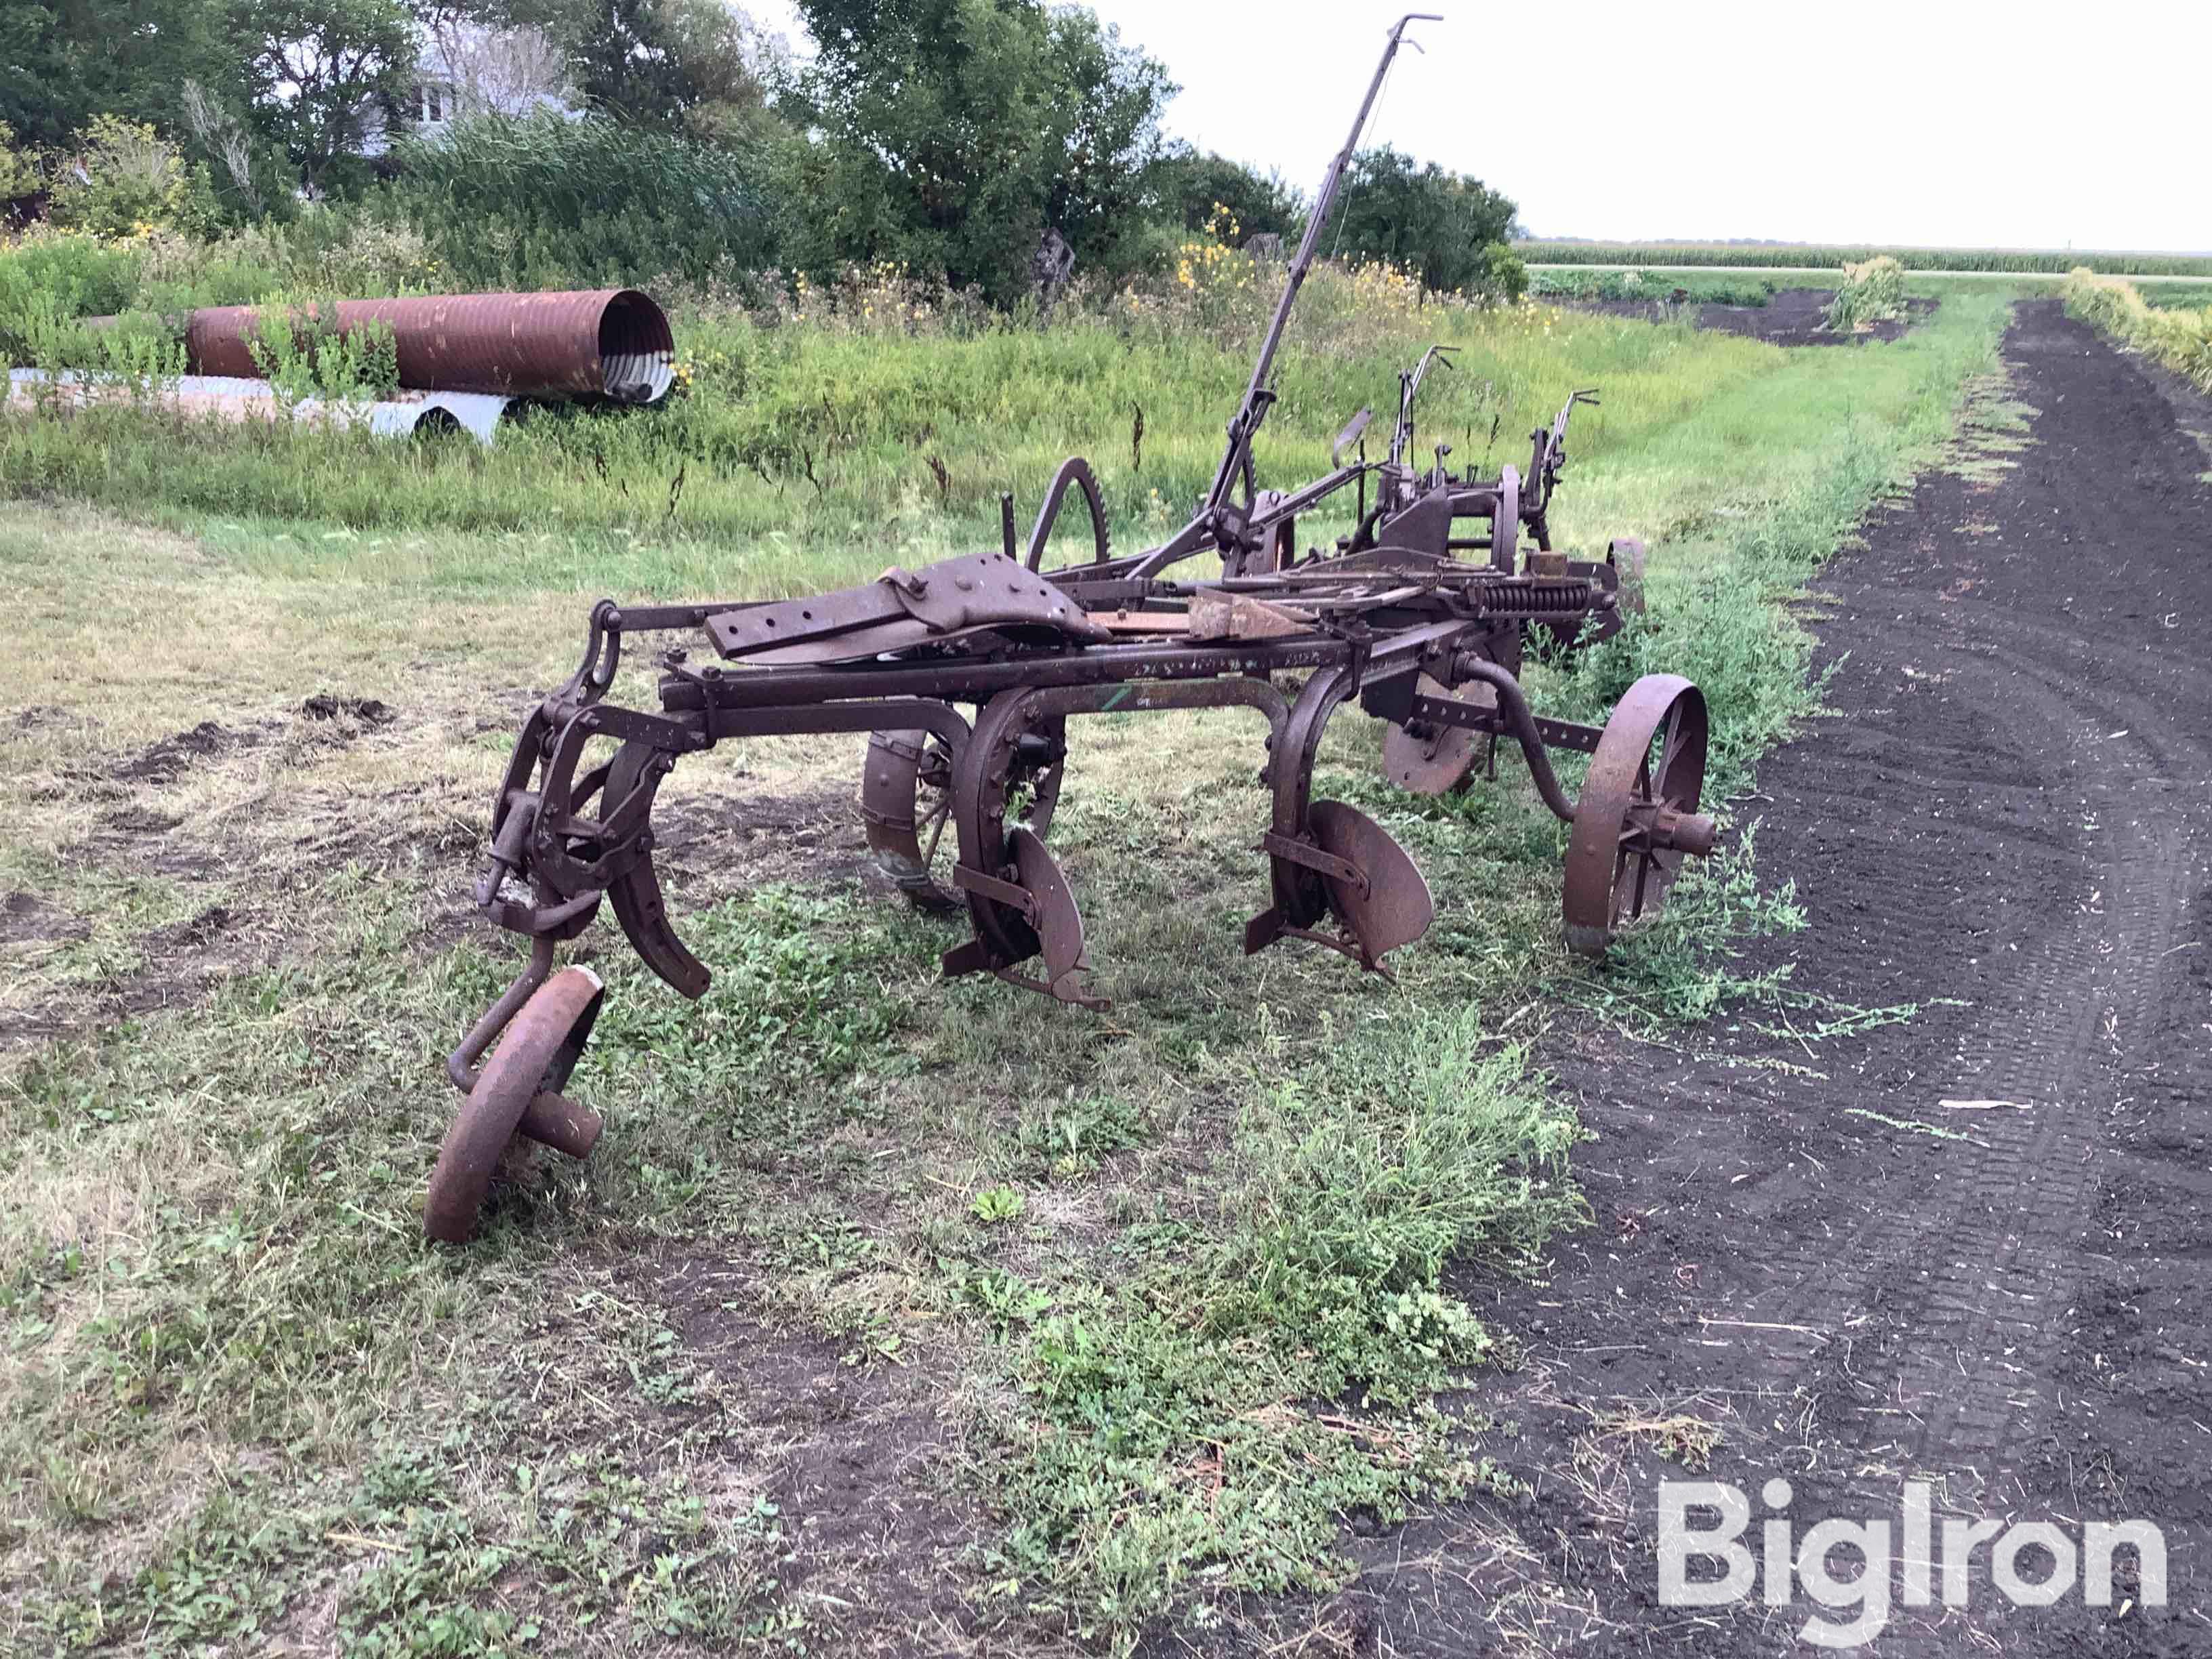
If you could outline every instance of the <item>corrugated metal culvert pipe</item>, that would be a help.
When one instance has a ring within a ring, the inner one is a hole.
[[[343,336],[373,322],[389,328],[397,353],[398,386],[415,391],[484,393],[509,397],[603,398],[625,404],[650,404],[666,396],[673,380],[673,338],[666,316],[649,296],[630,289],[578,292],[443,295],[343,301],[320,308],[317,316]],[[252,379],[261,374],[251,346],[263,308],[246,306],[198,309],[185,319],[188,370],[195,374]]]

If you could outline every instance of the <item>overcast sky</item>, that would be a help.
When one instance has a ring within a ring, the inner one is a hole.
[[[2105,6],[2022,0],[1702,0],[1685,9],[1624,0],[1523,0],[1510,4],[1431,1],[1446,20],[1411,27],[1425,52],[1402,52],[1366,138],[1480,178],[1516,200],[1531,234],[1621,239],[1759,237],[1811,241],[2212,251],[2212,186],[2204,164],[2212,111],[2212,0]],[[1387,30],[1406,0],[1095,0],[1094,10],[1164,63],[1182,89],[1167,112],[1170,133],[1290,179],[1310,195],[1344,134]],[[746,0],[757,18],[804,45],[785,0]]]

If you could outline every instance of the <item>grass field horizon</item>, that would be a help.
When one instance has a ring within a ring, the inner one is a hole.
[[[1640,266],[1663,269],[1735,269],[1749,270],[1832,271],[1881,256],[1894,258],[1910,271],[2004,276],[2045,275],[2062,277],[2077,265],[2106,275],[2154,279],[2212,277],[2212,252],[2113,250],[1939,246],[1870,243],[1781,243],[1679,240],[1631,241],[1525,237],[1512,243],[1515,252],[1531,266],[1583,267]]]

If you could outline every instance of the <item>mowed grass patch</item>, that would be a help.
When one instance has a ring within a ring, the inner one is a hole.
[[[958,928],[908,912],[860,873],[856,738],[732,744],[678,768],[662,799],[675,908],[718,981],[697,1006],[659,988],[604,926],[584,944],[610,997],[574,1091],[609,1115],[589,1165],[538,1156],[464,1253],[421,1241],[420,1186],[452,1111],[440,1060],[515,965],[466,911],[484,808],[523,708],[570,668],[596,593],[744,592],[760,570],[832,581],[893,562],[826,520],[749,565],[754,544],[592,530],[395,534],[312,521],[206,515],[149,500],[136,522],[77,506],[12,508],[0,522],[0,560],[36,624],[0,676],[0,761],[25,830],[0,855],[10,919],[0,1027],[0,1631],[24,1649],[605,1652],[787,1645],[846,1651],[924,1632],[951,1648],[1127,1643],[1163,1616],[1204,1627],[1244,1591],[1336,1583],[1341,1525],[1511,1481],[1511,1442],[1437,1414],[1437,1389],[1509,1346],[1443,1288],[1449,1257],[1519,1272],[1576,1217],[1572,1115],[1544,1090],[1540,1044],[1556,998],[1625,973],[1573,967],[1555,940],[1561,833],[1507,756],[1498,784],[1426,803],[1382,786],[1375,727],[1350,717],[1330,730],[1316,788],[1378,815],[1424,864],[1438,918],[1389,984],[1314,949],[1240,954],[1242,921],[1265,902],[1259,724],[1244,712],[1084,719],[1052,838],[1090,921],[1103,1018],[933,970]],[[1680,668],[1708,684],[1731,786],[1807,702],[1804,637],[1783,603],[1869,502],[1945,437],[1961,385],[1990,363],[2002,304],[1961,296],[1899,343],[1796,353],[1604,319],[1519,323],[1564,389],[1642,356],[1582,440],[1559,508],[1577,547],[1632,531],[1654,540],[1651,616],[1577,669],[1531,672],[1545,708],[1590,715],[1643,667]],[[1739,868],[1672,922],[1666,983],[1697,982],[1755,891]],[[969,520],[922,499],[902,533],[921,550],[971,545]],[[300,705],[325,690],[391,711],[318,720]]]

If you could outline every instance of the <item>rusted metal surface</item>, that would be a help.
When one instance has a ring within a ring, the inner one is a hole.
[[[1713,819],[1698,812],[1707,748],[1707,715],[1703,694],[1683,677],[1661,674],[1642,678],[1617,706],[1596,748],[1572,822],[1563,907],[1567,940],[1578,952],[1601,954],[1620,927],[1660,908],[1686,855],[1710,854],[1717,836]]]
[[[587,1154],[599,1136],[599,1121],[559,1095],[587,1040],[605,992],[596,974],[572,965],[533,988],[509,1020],[490,1059],[474,1079],[445,1139],[429,1182],[423,1225],[431,1238],[461,1243],[473,1232],[481,1205],[501,1158],[518,1130],[579,1157]]]
[[[1395,784],[1418,796],[1437,797],[1454,792],[1467,784],[1486,747],[1482,735],[1470,727],[1419,717],[1388,723],[1383,741],[1383,770]],[[1496,693],[1480,683],[1461,693],[1468,702],[1486,708],[1496,708]],[[1418,689],[1420,695],[1442,697],[1448,695],[1441,683],[1426,674],[1419,678]]]
[[[289,321],[295,329],[323,327],[344,336],[371,326],[388,333],[396,354],[398,386],[412,391],[488,394],[510,398],[603,398],[617,403],[648,404],[665,398],[673,381],[673,337],[667,319],[655,302],[636,289],[613,289],[546,293],[459,295],[347,301],[293,311]],[[196,309],[180,319],[189,374],[253,380],[265,374],[265,353],[257,353],[265,307],[240,306]],[[87,319],[94,327],[113,319]]]
[[[1385,766],[1415,794],[1462,787],[1503,738],[1519,749],[1539,799],[1571,830],[1564,921],[1577,949],[1602,951],[1618,927],[1656,909],[1685,857],[1711,850],[1715,825],[1700,813],[1706,713],[1694,686],[1666,674],[1638,681],[1603,728],[1536,715],[1517,678],[1531,637],[1581,642],[1616,628],[1625,542],[1595,562],[1553,550],[1547,517],[1578,392],[1532,438],[1531,466],[1483,479],[1449,471],[1448,445],[1415,462],[1415,399],[1423,379],[1449,361],[1432,351],[1402,378],[1396,430],[1382,459],[1344,456],[1363,442],[1364,416],[1345,429],[1328,476],[1290,490],[1257,489],[1250,445],[1273,401],[1267,368],[1358,128],[1325,184],[1210,493],[1189,523],[1157,546],[1114,557],[1087,465],[1062,467],[1026,547],[1018,546],[1011,501],[1002,501],[1000,547],[801,599],[593,607],[580,667],[527,716],[494,803],[490,852],[476,896],[491,921],[532,941],[532,965],[451,1063],[460,1081],[498,1025],[530,1019],[553,945],[588,927],[605,896],[647,965],[684,997],[703,996],[712,972],[678,938],[655,872],[651,815],[659,781],[684,757],[728,740],[796,733],[872,732],[860,802],[870,845],[896,885],[918,904],[965,915],[969,936],[941,960],[946,975],[980,973],[1077,1006],[1101,1008],[1076,891],[1048,842],[1073,748],[1087,716],[1249,708],[1267,720],[1267,818],[1256,840],[1267,891],[1243,936],[1249,952],[1291,939],[1323,944],[1373,970],[1425,933],[1435,904],[1419,865],[1375,816],[1313,794],[1316,762],[1331,719],[1349,705],[1387,723]],[[631,639],[673,633],[705,641],[661,649],[653,708],[611,702]],[[471,1109],[494,1113],[470,1144],[506,1138],[532,1095],[499,1070],[503,1048],[471,1091]],[[1355,531],[1332,549],[1296,551],[1297,517],[1347,489],[1359,492]],[[1045,546],[1070,492],[1081,492],[1092,522],[1090,558],[1043,569]],[[1557,749],[1593,757],[1581,798],[1571,797],[1548,757]],[[1218,574],[1189,573],[1208,554]]]

